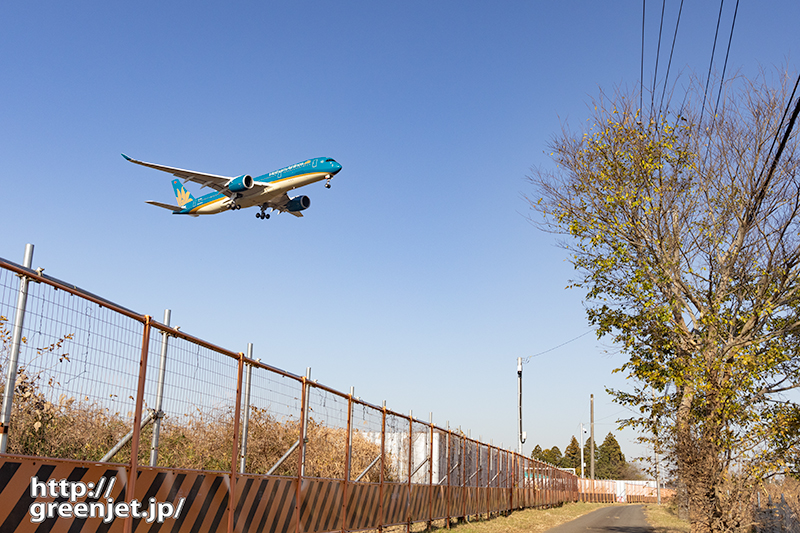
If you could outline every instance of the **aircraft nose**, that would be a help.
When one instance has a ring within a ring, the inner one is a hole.
[[[342,169],[342,165],[337,162],[333,161],[331,162],[332,168],[332,174],[336,174],[337,173]]]

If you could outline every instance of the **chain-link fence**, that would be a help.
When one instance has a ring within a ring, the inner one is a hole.
[[[524,507],[552,505],[580,499],[578,477],[515,453],[471,439],[461,431],[435,425],[362,400],[240,354],[214,345],[170,326],[168,311],[161,323],[24,266],[0,259],[0,359],[4,405],[0,450],[0,501],[16,502],[14,506],[0,505],[0,531],[13,522],[17,508],[24,510],[25,495],[12,493],[19,477],[45,464],[81,480],[103,470],[120,479],[113,494],[122,499],[184,499],[187,506],[171,531],[219,529],[289,533],[359,530],[446,520],[501,513]],[[123,523],[156,530],[156,523],[130,519]],[[27,522],[20,519],[13,530],[23,531]]]

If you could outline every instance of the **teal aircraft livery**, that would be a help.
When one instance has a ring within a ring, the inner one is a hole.
[[[170,173],[180,179],[173,180],[173,186],[178,206],[152,201],[146,203],[170,210],[175,214],[183,214],[193,216],[213,214],[229,210],[236,210],[246,207],[259,206],[261,211],[255,217],[267,220],[270,216],[267,210],[286,212],[298,217],[303,217],[301,212],[310,206],[310,199],[303,195],[289,198],[288,191],[325,179],[329,189],[331,178],[341,170],[342,166],[331,158],[321,157],[307,160],[254,178],[247,174],[236,177],[227,177],[175,168],[136,160],[122,154],[126,160],[140,165]],[[183,186],[188,180],[217,191],[196,198]]]

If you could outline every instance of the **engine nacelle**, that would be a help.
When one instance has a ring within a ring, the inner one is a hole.
[[[291,198],[287,204],[286,211],[294,212],[298,212],[306,209],[310,206],[311,202],[309,197],[304,195],[292,198]]]
[[[228,189],[232,192],[236,193],[243,192],[252,188],[254,184],[253,178],[249,175],[243,175],[231,180],[228,184]]]

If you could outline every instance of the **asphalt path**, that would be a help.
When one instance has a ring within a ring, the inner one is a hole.
[[[653,533],[654,529],[646,521],[642,505],[615,505],[602,508],[582,516],[574,520],[550,529],[545,533]]]

